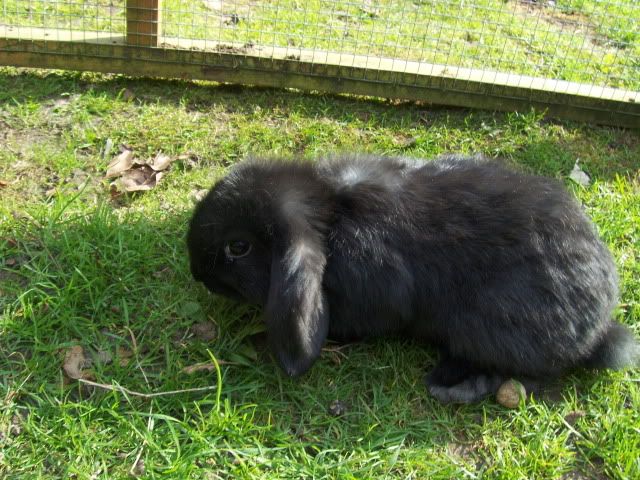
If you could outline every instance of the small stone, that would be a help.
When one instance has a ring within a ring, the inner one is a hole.
[[[341,401],[336,399],[331,403],[329,407],[329,411],[330,415],[336,417],[344,415],[346,412],[346,405]]]
[[[526,398],[526,389],[521,383],[513,379],[509,379],[501,385],[496,395],[496,399],[499,404],[507,408],[517,408]]]

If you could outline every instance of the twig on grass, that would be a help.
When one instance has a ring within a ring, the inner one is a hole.
[[[112,385],[99,383],[84,379],[76,379],[81,383],[106,390],[115,391],[129,395],[144,398],[153,398],[180,394],[185,393],[192,393],[217,389],[217,386],[211,386],[167,391],[161,392],[145,393],[133,391],[119,385]]]

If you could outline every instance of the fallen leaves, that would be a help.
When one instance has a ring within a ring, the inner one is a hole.
[[[94,374],[89,370],[84,370],[87,365],[87,360],[84,355],[84,351],[82,347],[77,344],[66,352],[63,365],[63,369],[69,379],[92,379]]]
[[[170,166],[171,162],[178,158],[172,158],[160,152],[156,156],[148,165],[156,172],[165,170]]]
[[[124,193],[147,191],[155,187],[170,168],[173,162],[180,161],[190,167],[194,165],[196,157],[191,154],[183,154],[175,156],[170,156],[161,152],[157,153],[153,158],[145,160],[137,159],[133,150],[126,146],[122,146],[120,152],[109,164],[105,175],[105,179],[114,179],[110,185],[112,195],[117,196]],[[105,152],[111,150],[108,138]]]
[[[187,366],[182,369],[181,372],[190,375],[197,372],[202,371],[216,371],[216,365],[211,362],[202,362],[204,363],[199,363]],[[217,360],[218,365],[238,365],[238,363],[221,360]]]
[[[191,365],[184,367],[181,371],[186,374],[190,375],[196,372],[203,371],[212,371],[216,369],[215,365],[212,363],[200,363]]]
[[[112,192],[130,192],[147,191],[155,187],[163,176],[165,170],[169,168],[172,161],[175,160],[161,153],[157,154],[154,158],[148,161],[141,161],[136,159],[132,150],[124,147],[122,151],[108,166],[106,175],[106,179],[117,178],[111,185]]]
[[[123,173],[128,170],[133,166],[133,162],[134,156],[133,151],[125,147],[124,147],[121,153],[108,165],[106,175],[107,179],[113,178],[119,176]]]
[[[147,165],[143,165],[128,171],[123,174],[118,185],[118,189],[127,192],[146,191],[156,187],[162,176],[162,172],[155,171]]]
[[[93,380],[95,377],[92,368],[95,364],[110,364],[116,360],[119,365],[123,367],[127,365],[133,356],[133,351],[123,347],[117,347],[115,357],[109,351],[103,350],[99,350],[92,355],[86,353],[84,348],[79,345],[75,345],[66,351],[62,367],[67,378],[71,380]]]

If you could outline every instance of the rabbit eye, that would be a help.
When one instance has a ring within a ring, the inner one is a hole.
[[[234,240],[227,243],[224,248],[225,254],[228,258],[240,258],[248,255],[251,250],[252,246],[249,242],[242,240]]]

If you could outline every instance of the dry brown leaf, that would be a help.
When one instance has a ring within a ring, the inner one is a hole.
[[[185,367],[182,370],[183,373],[188,374],[192,374],[196,372],[205,370],[208,371],[212,371],[216,368],[214,364],[212,363],[198,363],[200,364],[196,364]]]
[[[130,360],[133,356],[133,352],[123,347],[118,347],[117,352],[117,356],[119,359],[119,365],[123,367],[128,365],[128,364]]]
[[[63,367],[64,371],[69,378],[74,379],[92,379],[93,375],[91,371],[83,369],[88,363],[84,355],[84,351],[82,347],[77,344],[66,352]]]
[[[108,351],[104,350],[101,350],[97,351],[94,358],[98,363],[107,364],[111,363],[113,359],[111,353]]]
[[[155,187],[164,175],[165,172],[178,157],[171,157],[160,152],[151,160],[143,162],[134,158],[133,151],[123,146],[124,150],[109,165],[106,176],[106,178],[111,178],[120,177],[111,183],[110,187],[110,191],[112,198],[116,198],[123,192],[129,192],[146,191]]]
[[[0,181],[0,188],[2,188],[8,186],[9,183],[7,181],[1,180]]]
[[[157,177],[156,173],[152,168],[145,165],[141,167],[126,171],[116,183],[119,184],[120,189],[127,192],[142,191],[146,191],[151,189],[157,184]]]
[[[204,363],[199,363],[185,367],[181,371],[186,374],[192,374],[196,372],[205,370],[208,371],[212,371],[216,369],[215,364],[210,362],[202,362]],[[238,364],[230,361],[217,360],[218,365],[236,365]]]
[[[207,321],[194,324],[192,328],[194,334],[197,339],[208,342],[215,340],[217,337],[217,332],[216,325],[212,322]]]
[[[106,174],[106,178],[113,178],[118,176],[125,172],[131,168],[133,164],[133,158],[134,156],[133,151],[127,148],[123,148],[125,149],[108,165]]]
[[[158,171],[162,171],[167,169],[171,164],[171,163],[177,159],[176,157],[171,157],[167,155],[160,152],[155,157],[149,164],[153,170]]]

